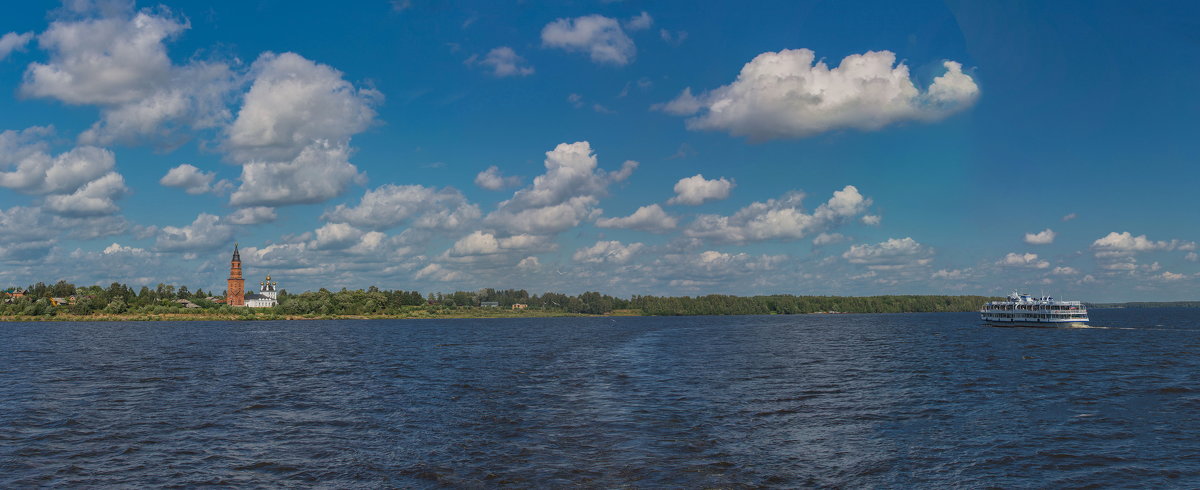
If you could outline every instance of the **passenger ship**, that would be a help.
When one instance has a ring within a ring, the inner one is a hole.
[[[986,303],[980,310],[982,320],[988,324],[998,326],[1065,327],[1082,327],[1089,321],[1087,310],[1080,301],[1066,301],[1056,300],[1048,296],[1034,298],[1027,294],[1019,294],[1014,292],[1004,301],[994,301]]]

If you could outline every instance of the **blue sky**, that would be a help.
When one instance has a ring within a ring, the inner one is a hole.
[[[616,294],[999,294],[1018,289],[1093,301],[1194,299],[1200,268],[1195,225],[1200,65],[1199,11],[1191,4],[907,2],[695,2],[411,2],[357,2],[345,11],[314,2],[75,2],[7,6],[0,28],[0,285],[64,279],[81,284],[173,284],[222,290],[232,242],[237,240],[250,278],[270,274],[289,290],[377,286],[437,292],[485,287]]]

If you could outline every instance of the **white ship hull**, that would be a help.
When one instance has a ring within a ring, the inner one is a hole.
[[[1055,321],[1039,321],[1017,320],[991,320],[985,319],[984,323],[989,326],[1006,327],[1025,327],[1048,328],[1072,328],[1087,327],[1087,320]]]
[[[1005,301],[990,301],[980,309],[982,321],[986,324],[996,326],[1027,327],[1056,328],[1085,327],[1089,319],[1085,305],[1078,301],[1057,301],[1047,296],[1036,298],[1023,294],[1012,293]]]

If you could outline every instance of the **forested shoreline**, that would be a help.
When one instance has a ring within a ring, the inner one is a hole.
[[[593,292],[576,295],[548,292],[539,295],[516,289],[465,291],[423,294],[419,291],[383,290],[373,286],[366,289],[331,291],[323,289],[295,294],[279,291],[279,305],[271,308],[233,307],[223,304],[223,295],[164,284],[135,288],[115,282],[108,287],[75,285],[60,281],[51,285],[38,283],[23,289],[9,288],[0,307],[0,318],[53,317],[124,319],[181,318],[274,318],[389,317],[408,318],[431,317],[491,317],[619,314],[661,316],[690,315],[736,315],[834,313],[885,313],[973,311],[992,298],[982,296],[898,295],[860,297],[777,295],[744,296],[716,295],[671,297],[638,295],[624,298]]]

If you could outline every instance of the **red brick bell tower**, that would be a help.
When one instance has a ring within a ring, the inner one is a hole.
[[[237,244],[235,242],[235,248],[232,256],[230,274],[228,281],[226,303],[231,306],[244,306],[244,280],[242,274],[240,257]]]

